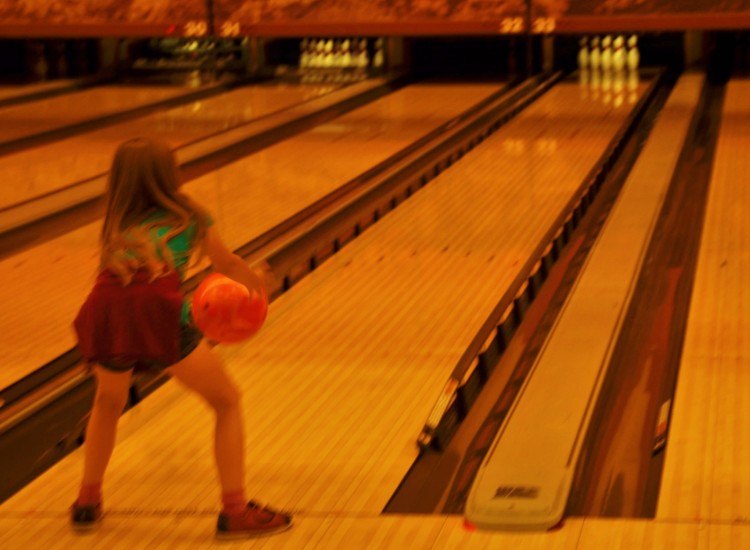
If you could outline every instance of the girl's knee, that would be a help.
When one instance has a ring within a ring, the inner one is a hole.
[[[99,366],[95,372],[97,380],[94,406],[102,410],[120,413],[123,411],[127,403],[131,382],[132,372],[113,372]]]
[[[220,392],[210,398],[209,402],[213,409],[218,413],[229,411],[240,408],[241,394],[238,388],[233,384],[227,384],[225,388]]]
[[[123,392],[121,391],[103,390],[99,389],[96,393],[93,405],[101,410],[119,414],[124,410],[127,404],[128,394],[127,390]]]

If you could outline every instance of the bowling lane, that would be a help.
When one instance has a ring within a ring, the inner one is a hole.
[[[69,125],[139,107],[195,92],[196,88],[185,86],[118,84],[97,87],[20,104],[0,107],[0,144],[46,131],[62,128]]]
[[[617,133],[630,111],[627,103],[619,107],[582,99],[577,84],[560,84],[325,263],[271,305],[267,324],[257,337],[242,345],[217,348],[244,394],[246,407],[248,483],[252,496],[297,512],[300,527],[313,518],[377,517],[418,454],[416,436],[450,372],[490,310],[516,277],[518,267],[530,254]],[[214,510],[216,493],[211,441],[211,420],[194,396],[170,383],[125,416],[109,472],[106,502],[113,517],[129,517],[133,510],[145,519],[167,510]],[[76,451],[3,505],[3,514],[54,514],[61,517],[78,482],[82,452]],[[292,532],[274,538],[281,544]],[[167,542],[169,533],[151,539]],[[60,521],[60,537],[69,536]]]
[[[241,88],[133,119],[0,157],[0,181],[4,182],[0,189],[0,210],[102,175],[108,171],[114,151],[119,143],[128,138],[146,135],[165,139],[175,148],[241,125],[334,91],[337,87],[330,85],[295,85],[280,83],[266,83]]]
[[[398,91],[327,123],[189,182],[184,188],[206,205],[215,215],[219,229],[230,246],[238,247],[264,232],[456,116],[499,89],[499,84],[456,84],[452,85],[414,85]],[[12,305],[12,314],[0,316],[0,334],[15,345],[0,348],[0,387],[6,387],[74,346],[71,322],[90,287],[97,264],[97,242],[100,223],[85,226],[16,255],[0,261],[0,299]]]
[[[73,85],[76,81],[72,79],[60,79],[47,82],[12,85],[5,84],[0,86],[0,104],[5,101],[20,99],[24,96],[68,88]]]
[[[727,523],[747,522],[750,501],[750,369],[747,362],[750,357],[750,293],[748,283],[750,272],[750,220],[747,215],[750,204],[750,189],[747,184],[750,167],[745,151],[750,144],[750,79],[733,79],[727,84],[691,298],[690,307],[669,426],[665,460],[656,517],[666,521],[699,518]]]

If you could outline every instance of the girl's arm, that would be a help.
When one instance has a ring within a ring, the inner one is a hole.
[[[241,257],[233,253],[222,241],[214,225],[207,228],[205,250],[215,270],[247,287],[251,290],[261,288],[267,295],[268,291],[268,281],[271,276],[270,266],[264,261],[251,268]]]

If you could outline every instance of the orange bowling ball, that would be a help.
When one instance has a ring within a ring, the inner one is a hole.
[[[266,293],[261,289],[251,291],[243,285],[221,274],[215,273],[205,278],[200,284],[193,295],[191,309],[194,322],[207,338],[222,343],[234,343],[243,341],[254,335],[262,326],[267,316],[268,304]]]

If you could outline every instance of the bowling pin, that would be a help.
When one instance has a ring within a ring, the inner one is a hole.
[[[314,68],[319,68],[323,66],[323,62],[325,55],[325,41],[321,38],[317,43],[315,48],[314,63]]]
[[[317,42],[313,39],[309,39],[308,43],[307,54],[307,67],[312,68],[316,67],[317,59]]]
[[[580,48],[578,54],[578,66],[579,70],[587,70],[589,66],[589,61],[588,38],[586,37],[582,37],[579,42]]]
[[[612,70],[612,38],[610,35],[606,35],[601,42],[601,66],[602,70],[606,72]]]
[[[600,39],[597,35],[591,39],[591,47],[589,53],[589,65],[592,71],[598,71],[601,66],[601,60]]]
[[[370,62],[367,39],[362,38],[360,42],[360,59],[361,67],[366,68],[369,66]]]
[[[378,69],[383,67],[384,63],[383,38],[378,38],[375,43],[375,52],[373,56],[373,67],[378,68]]]
[[[320,68],[324,67],[325,62],[326,39],[319,39],[317,47],[317,57],[318,67]]]
[[[332,66],[334,67],[341,68],[343,64],[343,55],[342,40],[335,40],[333,48],[333,57]]]
[[[637,35],[633,35],[628,39],[627,62],[627,66],[629,71],[637,71],[639,67],[640,60],[640,56],[638,48],[638,39]]]
[[[367,40],[363,38],[361,39],[355,39],[353,43],[353,63],[355,67],[355,78],[361,80],[367,77],[367,68],[369,64],[369,58],[367,48]]]
[[[625,42],[624,37],[620,35],[615,38],[613,42],[612,63],[612,67],[615,72],[620,72],[625,68],[626,60]]]
[[[329,68],[333,67],[334,59],[334,43],[332,39],[330,39],[324,42],[324,50],[323,54],[322,67]]]
[[[345,39],[342,44],[342,48],[341,67],[348,68],[352,66],[351,44],[349,39]]]

